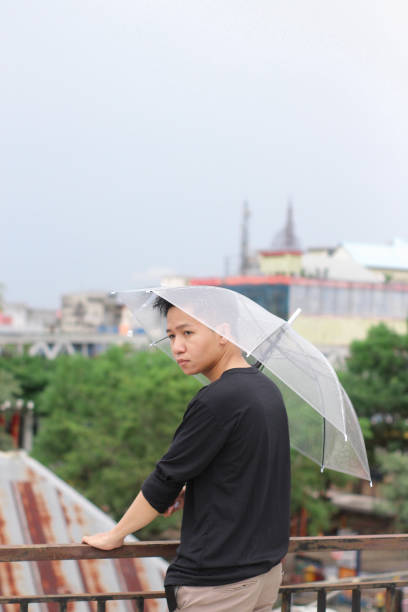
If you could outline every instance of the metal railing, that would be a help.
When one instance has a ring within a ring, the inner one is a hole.
[[[174,558],[179,541],[157,541],[132,543],[111,551],[101,551],[82,544],[14,546],[0,546],[0,562],[37,561],[49,561],[157,557]],[[361,591],[368,589],[382,589],[386,590],[385,607],[386,612],[397,612],[399,605],[401,588],[408,585],[408,579],[362,581],[357,578],[348,581],[332,582],[316,582],[281,586],[280,592],[282,599],[281,608],[283,612],[290,612],[293,594],[314,591],[317,595],[317,612],[325,612],[327,593],[334,591],[352,591],[351,612],[358,612],[361,608]],[[289,553],[317,553],[339,551],[381,551],[385,550],[408,551],[408,534],[394,535],[290,538]],[[134,592],[59,594],[12,596],[0,596],[0,605],[9,604],[19,604],[21,612],[27,612],[29,603],[47,603],[54,602],[58,604],[60,612],[66,612],[68,602],[83,601],[97,601],[97,612],[104,612],[107,601],[120,600],[130,600],[134,602],[138,611],[143,611],[145,600],[165,597],[164,591],[139,591]]]

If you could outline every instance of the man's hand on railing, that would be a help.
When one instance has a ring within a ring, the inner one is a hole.
[[[111,550],[119,547],[123,545],[124,538],[117,535],[111,531],[89,535],[87,535],[82,538],[82,543],[84,543],[99,549],[106,550]]]
[[[163,514],[164,517],[168,517],[170,516],[177,511],[183,508],[184,506],[185,493],[186,487],[184,486],[180,492],[174,503],[166,510]]]
[[[159,513],[149,503],[145,498],[141,491],[120,520],[110,531],[99,533],[89,536],[87,535],[83,537],[82,542],[99,549],[106,550],[111,550],[119,547],[123,545],[125,537],[129,534],[142,528],[151,522]]]

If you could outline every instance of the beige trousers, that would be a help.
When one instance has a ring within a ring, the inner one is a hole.
[[[277,597],[282,578],[282,566],[280,562],[268,572],[242,581],[224,585],[207,587],[180,586],[176,593],[177,607],[176,612],[185,610],[191,612],[270,612]]]

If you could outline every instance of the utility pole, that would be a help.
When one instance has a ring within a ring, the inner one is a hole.
[[[243,217],[241,229],[241,237],[240,260],[240,274],[244,276],[248,274],[249,261],[248,248],[249,220],[250,214],[248,201],[247,203],[246,199],[243,203]]]

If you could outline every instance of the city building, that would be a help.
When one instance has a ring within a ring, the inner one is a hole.
[[[288,202],[286,222],[282,230],[277,233],[272,241],[271,248],[257,251],[257,260],[259,273],[267,275],[286,275],[299,276],[302,271],[302,251],[299,239],[295,233],[292,202]]]
[[[376,282],[408,282],[408,242],[399,239],[395,239],[387,244],[373,244],[346,242],[331,248],[310,248],[302,255],[302,273],[306,276],[311,276],[341,280]]]
[[[298,307],[303,311],[293,324],[294,329],[329,355],[333,352],[334,358],[344,356],[351,341],[364,338],[370,326],[383,322],[400,333],[406,332],[406,320],[408,316],[408,283],[378,283],[337,281],[325,279],[297,277],[284,275],[268,276],[250,276],[198,278],[188,278],[188,284],[221,286],[242,293],[276,315],[286,320]]]
[[[52,332],[59,328],[59,323],[58,312],[54,309],[37,308],[31,307],[24,303],[9,303],[5,302],[0,313],[0,334],[24,333],[37,334]]]
[[[321,278],[342,281],[348,281],[376,283],[382,283],[385,279],[382,273],[368,269],[362,264],[355,260],[349,252],[342,247],[328,248],[317,247],[319,248],[308,248],[306,252],[302,254],[301,263],[301,275],[306,277]]]
[[[398,238],[394,238],[390,243],[384,244],[373,244],[346,242],[342,243],[336,250],[332,256],[337,257],[347,254],[356,262],[372,272],[383,275],[384,281],[408,282],[408,242]]]
[[[116,302],[116,298],[105,291],[88,291],[62,295],[61,318],[61,331],[65,333],[87,332],[102,333],[118,333],[121,317],[122,306]]]

